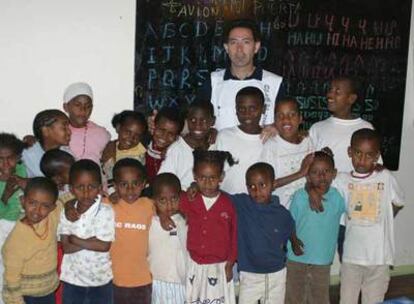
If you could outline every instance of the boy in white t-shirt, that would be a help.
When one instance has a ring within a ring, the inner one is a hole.
[[[221,130],[218,134],[216,141],[216,149],[222,151],[229,151],[236,161],[235,165],[226,168],[224,179],[221,185],[221,189],[231,194],[242,193],[247,193],[247,189],[245,181],[245,175],[248,168],[252,165],[260,160],[260,156],[263,148],[263,143],[260,137],[262,129],[260,125],[261,116],[265,109],[264,104],[264,96],[261,90],[255,87],[246,87],[238,91],[236,98],[236,112],[239,122],[238,126]]]
[[[341,77],[331,81],[330,87],[327,93],[327,105],[328,109],[331,113],[331,117],[319,122],[313,124],[309,131],[310,136],[317,151],[325,147],[329,147],[332,151],[334,155],[334,159],[338,172],[349,172],[353,169],[352,164],[347,154],[347,149],[350,143],[351,137],[354,131],[364,128],[374,129],[371,123],[353,115],[352,108],[355,103],[358,99],[359,87],[357,80],[345,77]]]
[[[372,304],[382,302],[387,291],[390,278],[389,273],[389,267],[394,261],[394,217],[402,206],[404,202],[403,193],[392,174],[386,169],[380,171],[374,170],[380,154],[380,137],[375,130],[364,128],[353,133],[351,140],[351,145],[348,150],[348,154],[352,161],[354,170],[350,173],[343,173],[338,175],[336,182],[339,190],[343,193],[348,205],[348,212],[343,256],[341,270],[340,304],[357,304],[360,292],[362,293],[361,304]]]
[[[307,172],[310,165],[313,159],[313,154],[309,154],[314,151],[312,142],[309,137],[302,137],[299,131],[299,127],[302,121],[298,102],[293,98],[286,98],[281,100],[276,104],[275,111],[275,125],[278,131],[278,135],[268,140],[264,145],[261,157],[261,161],[266,162],[272,165],[278,178],[276,180],[276,189],[273,194],[279,197],[280,202],[284,207],[289,208],[290,200],[293,193],[297,190],[305,185]]]

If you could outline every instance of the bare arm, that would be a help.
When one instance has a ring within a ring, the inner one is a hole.
[[[108,252],[111,246],[111,242],[107,242],[103,241],[100,240],[95,237],[93,237],[86,239],[82,239],[74,235],[70,235],[69,237],[69,241],[70,243],[79,247],[83,249],[100,252]]]
[[[295,181],[306,176],[308,172],[310,166],[313,161],[314,155],[313,153],[309,153],[302,161],[300,170],[290,175],[276,179],[276,188],[282,187]]]
[[[83,248],[74,244],[69,241],[69,236],[67,235],[61,235],[61,241],[63,249],[63,251],[65,254],[69,254],[77,252],[83,249]]]

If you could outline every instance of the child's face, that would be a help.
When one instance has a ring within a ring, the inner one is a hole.
[[[207,136],[210,129],[213,125],[214,123],[214,119],[205,111],[201,109],[195,109],[193,110],[192,110],[188,113],[187,122],[188,127],[191,137],[199,139],[203,139]]]
[[[0,148],[0,180],[2,181],[6,181],[15,171],[16,166],[18,161],[18,158],[16,154],[11,149],[7,148]]]
[[[51,125],[48,127],[44,127],[43,131],[44,137],[48,139],[47,140],[56,144],[60,146],[65,146],[69,145],[70,140],[71,136],[71,131],[69,127],[69,120],[67,117],[61,116],[63,117],[57,117],[55,122]]]
[[[357,140],[352,146],[348,148],[348,153],[349,157],[351,157],[354,170],[359,173],[367,173],[372,172],[375,168],[377,162],[380,155],[379,145],[373,140]]]
[[[97,196],[100,194],[102,187],[101,183],[97,180],[95,176],[89,172],[80,172],[75,176],[73,184],[71,184],[71,191],[81,205],[87,206],[91,206],[94,202]]]
[[[69,117],[70,123],[73,127],[80,128],[85,127],[91,115],[93,107],[92,101],[90,97],[85,95],[79,95],[74,98],[67,103],[64,103],[64,110],[68,113]]]
[[[262,172],[258,170],[253,170],[255,171],[250,171],[246,178],[246,184],[249,194],[257,203],[266,204],[270,202],[272,193],[275,187],[275,181],[271,179],[271,177],[266,172]]]
[[[255,97],[251,96],[244,96],[236,99],[236,111],[237,117],[241,126],[252,126],[256,127],[260,125],[261,116],[264,111],[264,107],[262,103]]]
[[[130,204],[135,202],[140,198],[141,193],[145,186],[145,181],[142,177],[140,173],[136,168],[128,167],[124,167],[119,170],[118,177],[117,175],[115,179],[115,188],[117,193],[121,199]]]
[[[145,126],[144,126],[136,121],[131,119],[129,119],[124,123],[117,128],[118,138],[118,148],[121,150],[127,150],[132,148],[138,145],[142,138],[145,132]]]
[[[54,197],[51,193],[36,189],[32,189],[34,190],[29,191],[26,195],[22,197],[22,206],[25,212],[25,218],[22,220],[28,224],[36,224],[40,222],[47,217],[50,212],[54,210],[56,206],[56,202]]]
[[[275,125],[277,129],[280,136],[285,140],[289,142],[297,142],[299,135],[299,127],[302,121],[302,118],[294,102],[288,102],[283,102],[276,105],[275,112]]]
[[[168,185],[164,185],[160,187],[159,186],[158,193],[155,194],[155,201],[158,212],[158,213],[172,215],[178,213],[179,209],[180,193],[179,189],[176,189],[176,187]]]
[[[56,175],[51,177],[51,178],[55,183],[60,191],[65,189],[65,186],[69,184],[69,175],[71,164],[61,162],[63,163],[59,164],[59,174]]]
[[[219,166],[214,164],[206,163],[201,163],[196,166],[194,173],[194,178],[200,190],[201,194],[207,197],[216,197],[219,193],[219,186],[223,179],[224,175],[220,170]]]
[[[353,103],[357,100],[357,94],[353,93],[351,89],[350,82],[344,79],[344,80],[339,79],[337,80],[333,80],[327,93],[327,100],[328,110],[336,116],[345,116],[350,114]]]
[[[163,150],[167,149],[177,138],[179,132],[179,128],[177,124],[174,122],[164,118],[161,118],[155,125],[155,127],[153,137],[153,141],[155,145],[159,148]]]
[[[312,188],[318,189],[321,193],[325,193],[328,191],[331,184],[336,175],[336,169],[332,167],[332,166],[327,160],[321,159],[315,159],[311,165],[309,169],[308,174],[306,177],[307,181]]]

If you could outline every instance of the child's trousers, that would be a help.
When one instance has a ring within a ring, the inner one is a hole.
[[[63,281],[63,304],[113,304],[113,287],[112,281],[102,286],[91,287],[77,286]]]
[[[291,261],[287,261],[287,273],[286,296],[286,304],[300,304],[304,303],[311,304],[329,304],[330,265],[320,265],[308,264]]]
[[[256,304],[260,300],[260,304],[284,304],[286,285],[286,268],[285,268],[277,272],[265,274],[245,272],[240,272],[240,283],[239,304]]]
[[[383,302],[386,291],[387,291],[390,279],[389,272],[389,266],[387,265],[365,266],[347,263],[342,263],[341,270],[340,304],[358,304],[358,297],[361,292],[361,304],[374,304]]]

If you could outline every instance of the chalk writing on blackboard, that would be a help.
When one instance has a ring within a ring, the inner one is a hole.
[[[275,0],[246,1],[240,0],[163,0],[137,1],[136,57],[135,78],[135,109],[146,112],[166,106],[184,108],[196,99],[197,90],[204,82],[212,70],[225,67],[229,62],[223,46],[223,37],[226,21],[241,17],[255,18],[262,37],[262,46],[256,57],[256,64],[283,76],[288,94],[297,97],[303,111],[304,127],[308,128],[315,122],[329,117],[325,97],[331,78],[342,75],[357,76],[362,80],[361,100],[353,110],[375,125],[384,138],[383,155],[385,164],[392,169],[398,168],[407,63],[411,0],[363,0],[356,2],[351,0],[335,1],[317,0],[313,1]]]

